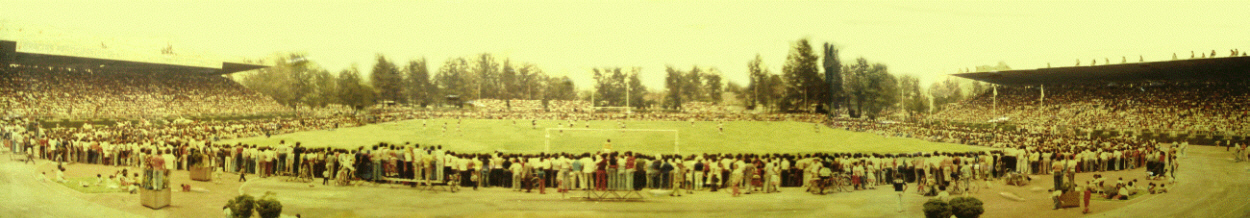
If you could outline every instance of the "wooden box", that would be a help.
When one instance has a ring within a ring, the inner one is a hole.
[[[162,190],[148,190],[142,189],[140,190],[141,202],[143,206],[153,209],[160,209],[169,206],[171,197],[171,189],[167,188]]]
[[[211,181],[212,174],[213,168],[209,167],[191,167],[190,172],[189,170],[190,175],[190,179],[197,181]]]
[[[1084,192],[1073,191],[1069,191],[1062,194],[1059,198],[1060,200],[1060,204],[1062,208],[1080,207],[1081,203]]]

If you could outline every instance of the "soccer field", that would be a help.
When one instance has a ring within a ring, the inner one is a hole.
[[[614,150],[642,152],[649,154],[672,154],[678,145],[682,154],[701,153],[800,153],[823,152],[877,152],[881,153],[982,150],[986,148],[947,143],[938,143],[909,138],[885,137],[870,133],[862,133],[829,128],[808,123],[747,121],[724,122],[724,133],[717,130],[718,122],[657,121],[625,121],[627,129],[650,129],[677,130],[680,138],[675,140],[672,132],[576,131],[550,131],[550,151],[574,153],[592,152],[600,150],[607,139],[611,139]],[[538,120],[538,128],[533,128],[530,120],[510,120],[489,120],[465,119],[458,125],[456,119],[431,119],[427,120],[412,120],[375,124],[359,127],[303,132],[273,136],[269,138],[260,137],[225,140],[221,143],[233,144],[237,142],[267,146],[275,145],[282,139],[289,143],[300,142],[306,147],[319,147],[354,148],[385,142],[401,144],[408,142],[425,145],[440,145],[454,152],[484,152],[499,151],[529,153],[543,152],[547,149],[546,128],[568,127],[567,121],[553,120]],[[616,121],[590,121],[590,129],[620,129]],[[586,129],[586,121],[578,121],[573,128]]]

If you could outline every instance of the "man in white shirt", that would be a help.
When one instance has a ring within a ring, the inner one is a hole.
[[[443,149],[441,145],[440,145],[435,148],[433,155],[434,155],[434,161],[436,164],[434,171],[435,171],[435,181],[444,181],[446,161],[448,157]]]
[[[172,154],[172,153],[167,150],[161,156],[161,158],[165,160],[165,165],[164,165],[167,170],[174,170],[175,164],[173,164],[176,158]]]
[[[582,189],[590,189],[589,184],[595,184],[589,181],[594,177],[589,175],[593,175],[595,170],[595,162],[588,155],[584,155],[579,161],[581,162],[582,166],[582,170],[581,175],[578,180],[578,183]]]

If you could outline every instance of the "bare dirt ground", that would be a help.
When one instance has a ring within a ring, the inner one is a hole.
[[[423,191],[399,185],[322,186],[320,180],[310,183],[285,182],[275,178],[260,179],[248,174],[249,183],[238,183],[236,174],[224,174],[221,183],[190,181],[186,171],[175,171],[171,184],[189,184],[209,192],[173,192],[172,207],[154,211],[138,204],[138,195],[121,193],[84,194],[56,184],[38,182],[33,178],[40,172],[51,172],[55,164],[42,161],[35,165],[12,162],[6,157],[0,159],[0,216],[5,217],[222,217],[221,208],[227,200],[241,192],[257,196],[273,191],[284,206],[283,214],[307,217],[683,217],[922,217],[921,204],[930,198],[914,194],[914,189],[904,195],[905,211],[897,212],[897,196],[883,185],[880,189],[823,195],[812,195],[796,188],[784,188],[782,193],[744,195],[732,198],[724,191],[713,193],[705,190],[680,197],[648,197],[642,202],[597,202],[563,197],[550,188],[547,194],[522,193],[503,188],[464,189],[456,193]],[[1082,214],[1079,208],[1052,210],[1052,201],[1044,190],[1052,185],[1050,175],[1035,175],[1032,184],[1025,186],[1004,186],[1001,181],[991,182],[990,187],[971,195],[985,202],[986,217],[1250,217],[1250,183],[1249,162],[1234,163],[1223,147],[1191,146],[1188,156],[1182,158],[1176,185],[1169,185],[1172,193],[1144,196],[1126,201],[1092,201],[1090,214]],[[93,176],[97,173],[113,173],[122,168],[74,163],[68,166],[68,177]],[[1102,173],[1112,180],[1122,177],[1126,180],[1138,179],[1144,183],[1145,171],[1140,169]],[[1008,200],[998,195],[1002,192],[1014,193],[1026,199],[1022,201]],[[1091,179],[1093,173],[1080,173],[1075,180],[1081,182]],[[575,191],[568,196],[582,194]]]

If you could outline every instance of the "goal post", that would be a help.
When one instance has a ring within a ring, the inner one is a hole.
[[[580,128],[545,128],[545,139],[544,152],[550,153],[551,151],[552,131],[587,132],[649,132],[668,133],[672,133],[673,137],[673,150],[675,154],[680,154],[680,149],[679,130],[671,129],[602,129]]]

